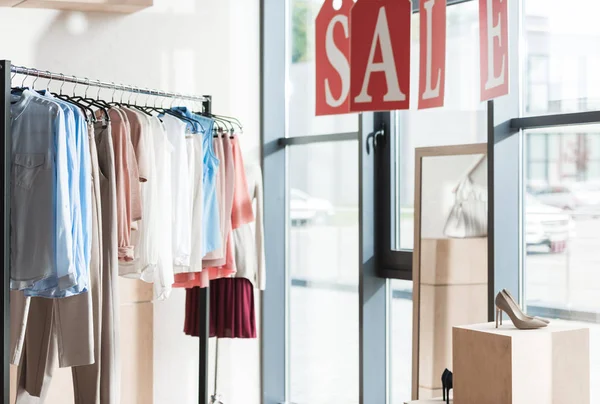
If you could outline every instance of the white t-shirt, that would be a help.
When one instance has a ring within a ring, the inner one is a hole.
[[[158,260],[154,272],[154,298],[160,301],[169,297],[174,281],[172,239],[173,230],[172,223],[172,156],[174,149],[168,138],[165,128],[157,117],[150,118],[155,150],[155,158],[154,163],[156,170],[157,194],[155,203],[157,215],[152,218],[154,231],[153,240]]]
[[[190,263],[191,249],[192,199],[192,182],[190,172],[191,168],[188,159],[186,140],[186,135],[187,127],[186,123],[177,118],[167,114],[161,118],[163,122],[169,142],[172,146],[171,167],[171,206],[172,218],[171,222],[173,262],[174,266],[180,266],[189,267]]]

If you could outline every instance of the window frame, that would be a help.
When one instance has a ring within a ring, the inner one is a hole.
[[[375,113],[375,128],[384,127],[386,131],[386,146],[379,155],[376,167],[377,172],[376,179],[375,197],[378,214],[376,218],[375,241],[377,248],[378,275],[383,278],[412,281],[413,259],[413,250],[397,250],[393,248],[394,232],[397,226],[400,226],[399,219],[395,215],[396,211],[394,198],[395,186],[392,181],[397,180],[394,175],[397,171],[394,166],[397,137],[397,132],[395,116],[395,111]],[[448,7],[476,0],[447,0]],[[413,0],[413,14],[417,14],[419,10],[419,0]],[[490,135],[490,128],[488,123],[488,131],[487,138],[489,143]],[[489,183],[493,188],[493,177]],[[488,122],[489,118],[489,103],[488,105]]]
[[[288,322],[286,300],[290,282],[283,268],[287,266],[287,187],[286,169],[288,148],[306,144],[354,140],[359,142],[359,310],[360,404],[380,404],[387,399],[389,384],[387,370],[389,290],[387,279],[412,280],[413,252],[392,250],[393,191],[392,185],[396,127],[393,111],[361,114],[358,132],[286,138],[286,83],[287,77],[286,28],[286,3],[279,0],[261,0],[261,118],[265,188],[265,241],[267,256],[268,285],[261,302],[262,322],[261,356],[262,402],[269,404],[289,402],[289,378],[287,364]],[[510,0],[509,15],[509,58],[510,90],[509,95],[487,102],[488,176],[488,318],[493,319],[493,299],[496,291],[502,288],[513,290],[521,302],[523,297],[523,224],[525,187],[524,180],[524,130],[574,125],[600,123],[600,110],[546,115],[524,116],[523,101],[526,57],[520,58],[523,34],[523,0]],[[366,151],[368,135],[385,128],[385,142],[375,153]],[[447,0],[449,6],[475,0]],[[413,12],[418,12],[420,0],[413,0]]]

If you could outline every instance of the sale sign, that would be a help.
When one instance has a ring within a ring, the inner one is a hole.
[[[316,32],[316,116],[349,113],[350,72],[349,55],[350,54],[349,23],[350,10],[354,4],[352,0],[343,0],[340,8],[336,10],[334,6],[334,0],[326,0],[316,18],[315,28]]]
[[[351,67],[350,76],[350,108],[352,112],[403,109],[409,109],[410,65],[410,44],[412,4],[410,0],[358,0],[352,9],[350,15],[350,63]]]
[[[446,0],[422,0],[420,3],[420,61],[419,82],[418,109],[440,107],[444,106],[445,84],[446,31]]]
[[[509,90],[508,30],[508,0],[479,0],[480,44],[480,83],[481,101],[485,101],[490,99],[508,94]]]

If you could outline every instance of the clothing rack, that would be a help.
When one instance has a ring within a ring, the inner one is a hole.
[[[211,95],[196,96],[156,90],[100,81],[30,68],[17,66],[13,66],[9,60],[0,60],[0,93],[2,97],[0,101],[0,130],[3,136],[3,142],[0,142],[0,154],[3,160],[0,184],[3,195],[1,206],[3,222],[3,263],[1,308],[3,319],[2,342],[2,365],[0,375],[2,379],[2,404],[9,404],[10,380],[10,264],[10,229],[11,173],[12,167],[11,154],[12,146],[10,116],[11,75],[16,74],[83,85],[89,87],[94,87],[174,99],[193,101],[202,103],[203,112],[211,114],[212,110],[212,99]],[[208,359],[209,325],[209,287],[200,289],[201,302],[204,307],[199,310],[199,319],[202,329],[199,340],[199,387],[198,404],[208,404]]]

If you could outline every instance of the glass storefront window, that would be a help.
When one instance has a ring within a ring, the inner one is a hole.
[[[553,318],[552,323],[574,322],[590,328],[590,337],[592,402],[600,401],[600,386],[594,382],[600,379],[600,275],[597,269],[600,264],[600,254],[597,247],[600,243],[600,169],[600,125],[583,125],[539,130],[525,131],[524,164],[525,175],[524,210],[524,300],[528,314]]]
[[[314,41],[315,19],[323,3],[323,0],[288,0],[288,16],[289,14],[287,43],[288,53],[288,81],[287,86],[288,108],[288,117],[289,123],[286,137],[306,136],[354,132],[358,131],[358,114],[348,114],[332,116],[315,116],[315,78]]]
[[[486,118],[486,104],[480,102],[479,81],[472,78],[479,75],[478,6],[477,2],[473,1],[447,7],[447,25],[446,98],[444,107],[426,110],[416,110],[419,81],[419,24],[419,13],[413,14],[412,25],[411,76],[411,110],[394,113],[397,128],[392,181],[395,198],[395,228],[393,232],[392,249],[397,250],[412,250],[413,244],[414,164],[415,148],[420,147],[485,142],[487,138]]]
[[[390,348],[389,358],[390,364],[390,378],[391,404],[403,404],[411,400],[412,378],[412,341],[413,337],[411,324],[413,320],[412,287],[412,281],[397,280],[389,280],[390,290],[390,316],[389,320]]]
[[[525,60],[524,88],[525,92],[524,111],[526,115],[538,115],[595,110],[600,109],[600,78],[597,73],[600,68],[600,51],[597,46],[600,36],[600,27],[597,23],[597,15],[600,10],[600,4],[593,0],[576,0],[567,2],[558,0],[524,0],[523,30],[525,38]]]
[[[289,151],[289,270],[291,279],[290,292],[290,360],[291,402],[300,403],[325,404],[336,402],[352,404],[359,402],[358,385],[359,376],[358,257],[359,244],[358,221],[358,164],[357,141],[324,143],[292,147]]]

